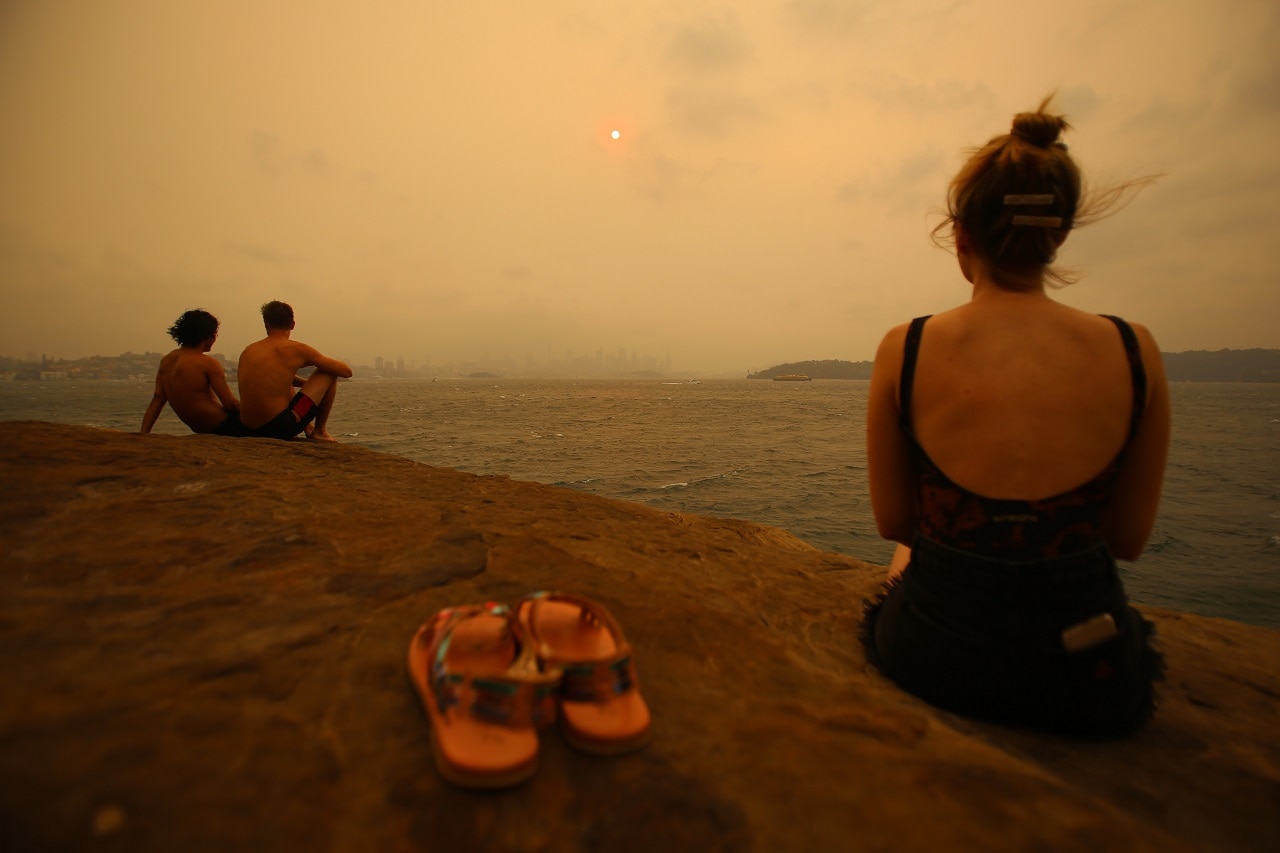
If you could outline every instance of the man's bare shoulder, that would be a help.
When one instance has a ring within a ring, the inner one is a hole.
[[[182,357],[183,353],[183,349],[179,348],[171,351],[162,357],[158,367],[158,373],[165,374],[172,371]]]
[[[199,357],[200,359],[199,363],[204,370],[211,374],[225,374],[225,369],[220,361],[205,353],[201,353]]]
[[[321,362],[329,361],[329,359],[314,347],[303,342],[290,339],[281,345],[280,353],[282,358],[292,365],[295,369],[306,366],[319,366]]]
[[[287,374],[292,377],[293,372],[306,365],[313,363],[310,348],[303,344],[287,339],[269,337],[247,346],[240,356],[239,365],[239,373],[242,379],[246,376],[257,375],[276,377]]]
[[[259,353],[265,350],[273,347],[273,341],[269,338],[265,338],[253,342],[247,345],[242,352],[242,356]]]
[[[319,354],[315,348],[303,342],[291,339],[284,343],[285,350],[291,355],[305,358],[309,358]]]
[[[181,365],[185,368],[193,368],[208,369],[212,366],[221,369],[220,363],[210,355],[202,352],[179,348],[165,357],[173,365]]]
[[[282,348],[279,341],[267,337],[246,346],[240,357],[241,364],[258,364],[275,363],[287,359],[288,355]]]

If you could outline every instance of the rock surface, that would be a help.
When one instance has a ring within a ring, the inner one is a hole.
[[[781,531],[744,522],[680,515],[555,487],[440,469],[354,447],[196,436],[147,436],[50,424],[0,423],[0,624],[0,820],[6,849],[185,850],[541,850],[1154,849],[1280,850],[1280,631],[1149,608],[1169,667],[1156,720],[1130,741],[1082,742],[981,724],[935,710],[902,692],[867,665],[857,640],[861,601],[876,591],[884,569],[811,548]],[[521,788],[479,794],[450,788],[433,769],[426,718],[406,676],[405,653],[417,625],[446,605],[517,598],[536,588],[576,591],[604,602],[627,629],[655,724],[650,747],[629,757],[601,758],[573,752],[552,728],[542,734],[539,773]]]

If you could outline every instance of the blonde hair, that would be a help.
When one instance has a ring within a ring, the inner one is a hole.
[[[951,245],[957,224],[964,229],[975,252],[990,265],[995,283],[1010,289],[1025,288],[1029,273],[1041,272],[1050,286],[1060,287],[1074,282],[1078,276],[1052,266],[1058,248],[1073,228],[1095,222],[1119,210],[1131,197],[1128,191],[1142,188],[1160,176],[1152,175],[1128,181],[1095,194],[1086,193],[1082,174],[1059,136],[1071,127],[1065,116],[1049,113],[1052,93],[1034,111],[1016,114],[1009,132],[995,137],[976,149],[950,183],[944,220],[933,229],[933,240],[940,245]],[[1035,203],[1006,203],[1009,195],[1038,197]]]

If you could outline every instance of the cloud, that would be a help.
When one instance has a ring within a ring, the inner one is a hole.
[[[743,65],[750,57],[754,50],[747,41],[737,17],[732,11],[724,10],[718,15],[680,28],[668,43],[665,56],[680,67],[702,73],[715,72]]]
[[[634,177],[641,195],[655,201],[663,201],[670,197],[682,194],[688,188],[691,177],[691,169],[665,155],[657,154],[638,162],[634,168]]]
[[[843,203],[853,204],[869,200],[885,206],[895,213],[918,210],[931,199],[937,198],[945,180],[944,168],[948,161],[937,150],[925,149],[899,162],[895,170],[875,169],[871,173],[840,185],[836,191],[836,199]]]
[[[764,116],[764,111],[756,100],[729,92],[707,89],[671,91],[667,93],[665,107],[675,127],[691,133],[712,136],[722,136],[744,124],[760,121]]]
[[[230,247],[234,252],[256,261],[274,264],[293,263],[296,258],[268,247],[255,244],[237,244]]]
[[[37,271],[65,272],[80,266],[80,259],[75,252],[42,243],[23,230],[0,224],[0,277],[7,271],[15,277],[20,274],[27,275]]]
[[[1130,134],[1141,140],[1148,140],[1181,146],[1185,139],[1184,134],[1203,124],[1210,112],[1211,102],[1203,96],[1197,98],[1189,96],[1176,102],[1164,97],[1151,98],[1136,109],[1132,109],[1119,126],[1121,133]]]
[[[1280,112],[1280,56],[1270,47],[1280,35],[1280,24],[1273,23],[1268,32],[1268,47],[1262,48],[1245,57],[1231,57],[1220,104],[1224,119],[1232,123],[1253,121],[1261,118],[1274,119]],[[1261,58],[1250,62],[1250,56]]]
[[[329,168],[329,163],[323,151],[318,148],[312,148],[303,156],[302,163],[305,170],[315,174],[325,174]]]
[[[874,4],[860,0],[791,0],[784,6],[784,14],[791,23],[807,35],[836,36],[846,35],[859,29],[866,21],[868,11]]]
[[[903,112],[920,117],[931,117],[945,110],[979,113],[995,104],[998,100],[986,84],[956,80],[913,81],[897,76],[891,77],[881,74],[879,81],[873,78],[855,85],[855,91],[874,101],[884,112]]]
[[[306,173],[317,176],[328,174],[332,170],[332,166],[324,150],[316,145],[301,152],[288,150],[275,135],[259,130],[251,134],[249,140],[251,163],[262,173],[274,176],[278,176],[300,167]]]
[[[1100,99],[1092,86],[1085,84],[1080,84],[1073,86],[1061,88],[1055,93],[1051,109],[1066,115],[1069,122],[1073,124],[1086,123],[1097,113],[1100,103]]]
[[[275,175],[280,174],[283,168],[278,140],[274,136],[259,130],[252,134],[249,141],[251,161],[259,170],[267,174]]]
[[[121,251],[114,247],[109,247],[103,251],[101,259],[103,266],[111,270],[130,271],[140,268],[137,259],[132,255]]]
[[[722,156],[705,161],[690,159],[681,160],[662,153],[657,153],[636,162],[633,167],[632,176],[639,194],[654,202],[663,202],[692,197],[704,198],[727,186],[735,186],[757,173],[753,164],[734,161]]]

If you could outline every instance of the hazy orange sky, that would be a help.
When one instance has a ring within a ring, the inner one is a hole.
[[[334,356],[367,365],[377,356],[435,363],[509,355],[519,360],[620,349],[671,359],[676,370],[737,373],[807,358],[870,359],[886,327],[969,297],[951,256],[928,241],[932,217],[967,148],[1007,129],[1010,117],[1052,90],[1077,130],[1066,139],[1095,184],[1161,171],[1166,176],[1113,218],[1071,236],[1060,259],[1087,275],[1062,295],[1070,304],[1147,323],[1165,350],[1280,347],[1277,203],[1280,198],[1280,6],[1272,0],[1035,3],[829,0],[442,2],[219,0],[5,0],[0,14],[0,354],[70,357],[170,349],[165,329],[186,308],[205,307],[223,320],[217,351],[232,356],[262,333],[258,305],[276,297],[295,305],[298,337]]]

